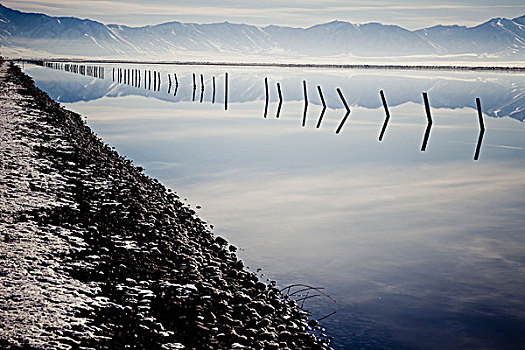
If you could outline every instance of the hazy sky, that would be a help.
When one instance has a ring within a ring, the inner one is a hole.
[[[409,29],[417,29],[438,24],[458,24],[470,26],[475,25],[495,17],[514,18],[525,14],[525,0],[449,0],[445,1],[433,0],[401,0],[397,1],[349,0],[214,0],[84,0],[2,0],[3,5],[26,12],[41,12],[54,16],[72,16],[97,20],[106,24],[115,23],[135,26],[173,21],[205,23],[226,21],[259,25],[273,24],[305,27],[334,20],[342,20],[355,23],[380,22],[387,24],[396,24]]]

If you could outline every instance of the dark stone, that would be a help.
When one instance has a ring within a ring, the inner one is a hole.
[[[121,157],[93,133],[78,114],[65,110],[34,86],[33,81],[13,65],[4,79],[20,87],[39,113],[37,122],[26,127],[34,133],[33,139],[35,156],[50,162],[50,168],[41,171],[62,176],[68,185],[52,191],[57,200],[73,201],[74,206],[67,206],[37,209],[19,214],[19,222],[31,222],[40,227],[56,226],[69,231],[74,238],[86,243],[85,249],[70,247],[64,267],[72,277],[86,283],[97,284],[100,288],[94,296],[110,299],[112,307],[97,307],[84,313],[94,331],[92,337],[82,337],[79,330],[70,331],[69,337],[76,348],[98,348],[103,349],[142,348],[161,349],[163,344],[178,343],[197,349],[227,349],[236,339],[255,348],[278,349],[283,343],[276,343],[277,338],[292,349],[322,349],[325,343],[310,335],[302,322],[306,319],[293,302],[288,303],[277,289],[268,287],[253,273],[244,270],[244,263],[235,257],[236,248],[221,237],[215,237],[195,212],[161,184],[143,173],[143,168],[134,166],[131,160]],[[68,145],[65,149],[46,146],[44,140],[51,140]],[[31,181],[33,191],[43,190],[36,181]],[[0,239],[7,241],[13,238],[5,235]],[[60,130],[58,134],[50,133],[50,129]],[[284,315],[291,317],[284,322]]]
[[[215,239],[215,242],[221,246],[224,246],[228,244],[227,240],[219,236],[218,235]]]

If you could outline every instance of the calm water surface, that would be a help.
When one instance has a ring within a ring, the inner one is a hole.
[[[323,288],[336,302],[322,296],[306,300],[305,306],[318,318],[337,311],[322,322],[336,349],[525,349],[525,217],[525,73],[452,72],[208,67],[203,66],[129,65],[121,67],[142,69],[161,71],[162,83],[159,92],[136,87],[112,81],[112,65],[105,65],[105,80],[47,68],[25,65],[25,70],[52,98],[87,117],[88,124],[107,142],[195,206],[202,206],[198,215],[215,226],[213,231],[243,249],[239,254],[253,270],[261,266],[263,277],[275,280],[281,288],[296,282]],[[479,129],[475,98],[480,96],[486,129],[478,162],[473,160]],[[432,109],[433,125],[425,153],[420,151],[427,122],[421,92],[427,91]],[[392,116],[382,142],[377,141],[385,116],[378,90],[384,90]],[[346,112],[335,88],[340,88],[352,112],[338,136],[334,132]],[[321,86],[328,107],[320,128],[315,129],[322,107],[316,85]],[[306,128],[301,126],[303,115],[303,80],[307,80],[308,104]],[[265,102],[264,77],[268,77],[270,92],[267,119],[263,118]],[[224,72],[229,72],[228,110],[224,110]],[[278,108],[277,81],[281,86],[284,100],[279,119],[275,118]],[[167,74],[177,73],[178,89],[169,86]],[[216,97],[212,104],[212,76],[216,77]],[[200,73],[206,82],[201,104]],[[196,73],[196,94],[193,98],[192,73]]]

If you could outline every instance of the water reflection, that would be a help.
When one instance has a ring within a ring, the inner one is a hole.
[[[491,105],[495,100],[489,98],[488,114],[496,117],[508,112],[508,116],[523,121],[525,114],[523,107],[525,101],[522,74],[482,73],[482,78],[472,79],[473,73],[451,73],[451,76],[445,76],[441,73],[432,79],[422,76],[422,72],[401,72],[401,76],[396,75],[382,78],[381,84],[387,86],[394,80],[405,94],[394,94],[394,106],[414,101],[413,95],[416,90],[423,87],[420,81],[427,82],[424,86],[431,86],[434,102],[434,94],[438,102],[433,108],[456,108],[471,107],[469,99],[475,94],[489,95],[484,92],[490,89],[495,84],[506,86],[508,91],[503,94],[511,101],[501,99]],[[382,103],[387,115],[378,139],[382,141],[390,116],[383,89],[379,89],[380,95],[380,103],[377,98],[372,102],[374,87],[379,81],[380,74],[361,71],[357,74],[351,73],[348,79],[342,80],[340,76],[331,78],[325,85],[333,85],[340,82],[350,91],[349,99],[353,105],[369,108],[376,108]],[[122,85],[116,86],[110,82],[93,82],[90,86],[99,91],[93,99],[111,95],[110,90],[119,90],[118,95],[141,95],[155,97],[166,101],[179,102],[186,100],[184,96],[175,99],[179,88],[177,76],[174,74],[176,85],[173,96],[171,96],[172,81],[170,73],[164,73],[168,76],[167,93],[161,92],[162,85],[161,72],[153,69],[153,91],[160,93],[151,95],[148,91],[134,89],[127,91]],[[262,75],[256,71],[249,74],[240,74],[243,69],[237,69],[236,91],[244,89],[245,92],[233,97],[233,102],[248,102],[262,99],[263,92],[257,94],[253,91]],[[198,99],[200,103],[207,101],[215,104],[215,76],[212,76],[212,95],[205,98],[205,81],[204,74],[200,73],[200,98],[197,97],[197,81],[195,73],[191,73],[193,87],[191,101]],[[117,73],[117,82],[122,82],[121,75],[124,70],[124,84],[128,84],[131,78],[133,88],[140,88],[140,69],[113,67],[113,83],[115,79],[115,69]],[[423,91],[423,98],[427,119],[427,126],[424,132],[421,151],[426,151],[433,125],[427,93]],[[339,134],[350,114],[350,110],[342,91],[337,86],[335,90],[346,111],[334,133]],[[303,128],[307,125],[308,99],[307,80],[302,80],[304,105],[302,121]],[[316,85],[320,98],[312,103],[324,106],[319,116],[316,127],[319,128],[325,113],[326,104],[320,85]],[[270,98],[268,83],[268,77],[264,77],[264,118],[267,117]],[[280,82],[276,82],[279,101],[275,118],[279,119],[284,102]],[[303,72],[310,80],[317,79],[326,81],[332,72],[321,77],[319,73]],[[227,111],[228,97],[228,73],[225,73],[224,84],[224,106]],[[473,158],[478,161],[484,134],[480,133]],[[292,88],[287,96],[286,101],[298,101],[297,88]],[[76,102],[71,99],[64,98],[60,91],[53,91],[52,97],[65,102]],[[294,70],[285,77],[292,87],[292,79],[298,79],[299,72]],[[144,70],[144,84],[146,89],[146,71],[149,75],[149,85],[147,89],[151,91],[151,80],[152,70]],[[342,107],[332,100],[330,106],[336,109]],[[328,96],[331,100],[335,97],[332,92]],[[44,85],[43,89],[50,91],[49,87]],[[107,91],[100,96],[100,91]],[[59,64],[58,67],[67,66]],[[449,95],[452,90],[453,96]]]
[[[279,82],[277,82],[277,89],[279,98],[279,102],[277,111],[276,118],[279,118],[281,109],[282,107],[283,102],[283,98],[281,90],[281,87]]]
[[[479,158],[480,151],[483,138],[485,132],[485,128],[483,118],[482,112],[481,103],[479,98],[476,98],[476,103],[478,112],[478,116],[480,127],[480,132],[478,138],[476,149],[475,153],[474,160],[478,160]]]
[[[430,136],[430,133],[432,126],[433,123],[431,115],[430,106],[428,99],[428,94],[425,92],[423,92],[423,97],[427,119],[427,125],[426,127],[422,145],[421,150],[423,153],[426,149],[427,144]]]
[[[36,68],[28,70],[38,85],[68,107],[88,117],[88,124],[108,142],[179,194],[202,206],[199,215],[216,226],[214,231],[245,250],[239,253],[251,268],[264,267],[265,275],[285,286],[296,282],[321,287],[338,302],[313,298],[304,303],[318,317],[338,311],[322,323],[336,339],[334,346],[339,349],[492,349],[519,348],[525,341],[525,306],[523,300],[525,201],[525,127],[523,122],[524,75],[487,73],[353,72],[322,70],[290,70],[230,69],[229,111],[211,103],[212,96],[205,92],[202,104],[192,101],[192,75],[197,67],[178,67],[179,92],[173,96],[166,78],[158,93],[113,82]],[[200,66],[207,92],[217,76],[217,101],[222,104],[226,95],[224,70]],[[428,125],[422,95],[427,90],[432,110],[431,145],[420,153],[421,139]],[[335,88],[339,88],[352,111],[344,130],[338,137],[334,133],[346,110]],[[479,133],[482,119],[476,118],[475,97],[480,97],[485,116],[510,116],[514,118],[484,118],[485,134]],[[385,107],[379,91],[388,99],[388,133],[380,143],[376,138],[385,124]],[[301,127],[304,108],[303,80],[307,80],[308,106],[306,128]],[[480,136],[484,136],[482,162],[471,161]],[[281,104],[280,119],[262,117],[265,104],[274,112]],[[279,103],[277,81],[282,86],[283,103]],[[173,67],[150,67],[167,74]],[[268,103],[266,97],[264,78],[268,77]],[[322,130],[314,128],[322,120]]]
[[[316,127],[318,129],[320,128],[322,120],[326,111],[327,106],[325,101],[324,98],[321,87],[318,84],[317,88],[319,93],[319,95],[323,108],[319,117]]]
[[[385,112],[386,117],[381,130],[379,137],[379,141],[382,141],[387,126],[390,119],[390,114],[385,96],[383,90],[380,90],[380,94],[383,105]]]
[[[351,111],[340,89],[338,88],[335,90],[338,92],[339,96],[345,107],[346,111],[346,113],[336,130],[335,134],[339,134],[347,119],[351,112]]]
[[[245,68],[231,68],[235,73],[230,102],[245,102],[263,100],[266,94],[266,82],[264,76],[278,83],[277,90],[271,92],[268,101],[275,101],[279,94],[279,85],[286,93],[286,101],[304,101],[303,79],[325,89],[329,108],[343,108],[336,92],[337,86],[342,89],[349,104],[367,108],[377,108],[383,104],[378,94],[381,89],[387,94],[390,106],[397,106],[408,102],[421,103],[420,94],[426,90],[432,97],[432,108],[446,108],[455,109],[467,107],[475,108],[474,100],[478,96],[483,102],[485,114],[492,117],[510,116],[521,121],[525,120],[525,87],[523,83],[525,74],[521,73],[506,74],[502,73],[468,72],[439,72],[388,71],[344,70],[328,71],[323,69],[305,70],[296,69],[292,70],[276,69],[269,71]],[[151,70],[145,70],[144,79],[146,83],[146,71],[148,71],[150,86],[144,91],[127,86],[134,71],[140,72],[139,69],[124,69],[124,85],[117,85],[108,79],[93,81],[88,87],[77,84],[64,85],[66,77],[53,71],[41,70],[31,72],[38,75],[43,88],[48,88],[53,98],[59,98],[64,102],[76,102],[80,100],[90,100],[107,96],[114,97],[116,92],[119,96],[132,95],[149,96],[168,101],[176,102],[194,100],[197,88],[196,73],[191,73],[193,81],[192,91],[186,81],[182,82],[183,95],[175,100],[170,94],[171,78],[164,65],[153,70],[153,90],[159,94],[151,94]],[[215,85],[215,76],[211,77],[200,72],[201,89],[203,93],[206,86]],[[320,96],[309,101],[315,104],[323,105]],[[214,101],[215,94],[204,98],[203,101],[210,102]],[[167,75],[170,82],[162,82],[161,75]],[[66,94],[58,89],[74,88]],[[309,88],[308,93],[316,96],[314,88]],[[50,86],[55,80],[59,80],[63,83]],[[188,70],[188,67],[175,66],[180,70]],[[175,73],[176,86],[180,84]],[[223,78],[219,84],[227,85]],[[120,76],[115,82],[123,82]],[[209,72],[210,68],[202,68]]]

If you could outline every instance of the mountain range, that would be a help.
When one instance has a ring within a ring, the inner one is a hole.
[[[525,57],[525,15],[513,19],[495,18],[474,27],[440,25],[413,31],[397,26],[378,23],[357,24],[341,21],[335,21],[306,28],[296,28],[272,25],[264,27],[242,24],[225,23],[201,24],[173,22],[137,27],[112,24],[106,25],[100,22],[72,17],[54,17],[36,13],[27,13],[8,8],[0,4],[0,55],[6,52],[37,56],[55,56],[110,58],[144,58],[175,60],[180,57],[216,57],[232,55],[245,55],[267,57],[283,56],[290,57],[401,57],[431,55],[442,57],[468,55],[478,57],[497,57],[506,60],[522,61]]]

